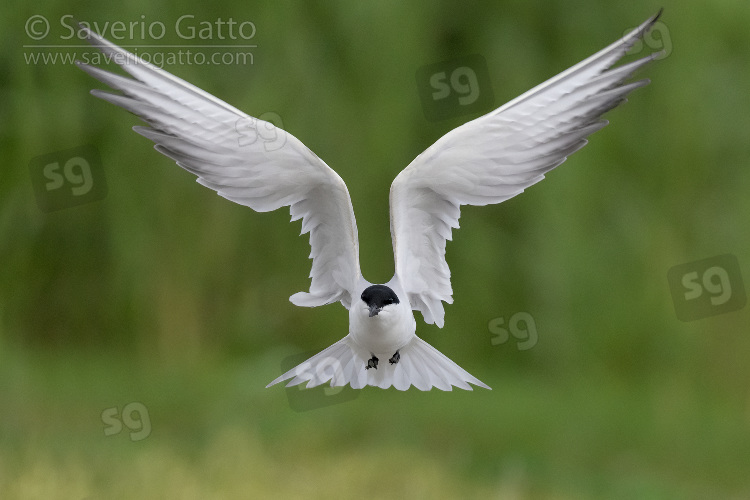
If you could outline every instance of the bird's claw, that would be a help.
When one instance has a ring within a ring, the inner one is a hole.
[[[373,368],[377,369],[379,359],[374,355],[368,360],[365,368],[368,369]]]
[[[391,365],[396,364],[400,361],[400,355],[398,351],[396,351],[394,355],[389,359],[389,362]]]

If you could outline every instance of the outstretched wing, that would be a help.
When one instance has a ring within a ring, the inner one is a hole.
[[[586,137],[608,124],[600,116],[623,102],[630,91],[647,84],[648,79],[625,84],[634,71],[655,58],[658,53],[609,70],[656,22],[661,12],[617,42],[490,113],[452,130],[421,154],[397,176],[392,185],[390,195],[391,230],[397,275],[409,297],[412,308],[421,311],[426,322],[443,326],[444,310],[441,301],[452,303],[450,272],[445,257],[446,240],[450,240],[452,229],[459,227],[460,206],[496,204],[511,198],[542,179],[545,173],[564,162],[568,156],[587,144]]]
[[[302,219],[302,234],[310,232],[312,267],[310,293],[300,292],[289,298],[295,305],[311,307],[340,301],[348,308],[360,278],[357,229],[349,193],[343,180],[319,158],[295,137],[267,122],[251,117],[196,87],[150,64],[83,27],[88,34],[89,42],[118,64],[135,79],[123,77],[77,61],[81,69],[121,93],[115,94],[93,89],[92,94],[132,112],[148,123],[149,127],[134,127],[135,131],[153,141],[156,150],[175,160],[179,166],[196,175],[198,182],[230,200],[263,213],[289,205],[293,220]]]

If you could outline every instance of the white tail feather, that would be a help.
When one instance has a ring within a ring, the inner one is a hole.
[[[446,391],[452,390],[453,386],[467,390],[472,390],[471,384],[491,390],[491,388],[474,377],[426,342],[416,336],[405,346],[399,350],[400,360],[394,364],[389,363],[388,359],[380,359],[377,368],[366,369],[367,361],[361,354],[361,350],[349,336],[347,336],[274,380],[267,387],[289,379],[288,387],[307,382],[306,388],[311,388],[330,381],[330,387],[349,385],[354,389],[360,389],[367,385],[386,389],[392,386],[399,390],[406,390],[412,385],[423,391],[428,391],[434,387]]]

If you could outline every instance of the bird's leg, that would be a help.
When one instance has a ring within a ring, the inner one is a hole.
[[[369,359],[365,368],[368,369],[373,368],[377,369],[377,367],[379,359],[373,354],[372,358]]]
[[[399,362],[400,360],[400,355],[398,351],[396,351],[394,355],[389,359],[389,363],[391,364],[395,364]]]

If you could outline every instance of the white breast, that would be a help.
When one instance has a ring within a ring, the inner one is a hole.
[[[408,302],[403,302],[389,305],[383,308],[378,315],[369,318],[369,307],[361,300],[350,307],[350,336],[365,350],[381,359],[388,359],[399,349],[408,343],[415,334],[416,324],[414,317]]]

